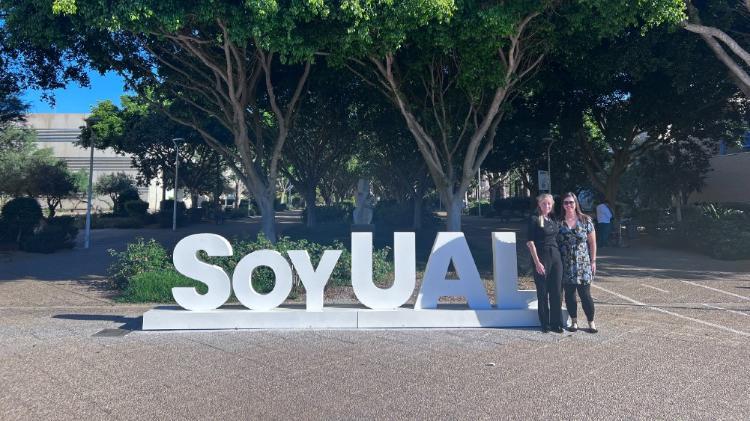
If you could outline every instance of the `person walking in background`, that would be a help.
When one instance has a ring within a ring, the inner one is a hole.
[[[527,246],[530,252],[534,268],[534,277],[538,301],[538,313],[542,332],[546,333],[551,330],[558,333],[563,333],[563,328],[561,311],[562,265],[557,239],[560,227],[559,223],[552,218],[552,211],[554,204],[553,197],[549,194],[543,194],[537,197],[537,214],[531,217],[528,224]]]
[[[596,207],[597,231],[599,233],[598,238],[598,247],[605,247],[609,245],[608,242],[611,231],[611,222],[613,215],[610,206],[609,201],[606,199]]]
[[[590,290],[591,283],[596,272],[596,255],[597,251],[596,234],[591,217],[581,212],[579,203],[575,194],[571,192],[564,194],[562,199],[563,211],[558,239],[560,247],[562,262],[562,282],[566,306],[572,322],[568,328],[572,332],[578,331],[577,318],[577,308],[576,291],[580,298],[583,309],[589,323],[589,332],[594,333],[598,332],[594,320],[595,309]]]

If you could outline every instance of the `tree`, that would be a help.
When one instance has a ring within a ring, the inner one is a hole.
[[[116,213],[124,204],[120,204],[120,196],[128,192],[136,190],[136,186],[135,179],[131,176],[123,172],[113,173],[102,175],[94,185],[94,192],[99,195],[108,195],[112,202],[112,208]]]
[[[586,184],[586,179],[583,160],[574,158],[581,153],[566,115],[564,105],[569,93],[556,87],[560,83],[560,74],[553,64],[549,64],[536,78],[534,82],[527,84],[507,112],[507,117],[499,124],[496,137],[503,141],[496,143],[483,168],[487,170],[505,175],[506,179],[515,171],[524,188],[534,196],[539,193],[537,171],[544,170],[551,164],[550,179],[552,183],[553,192],[558,194],[568,191],[577,191]]]
[[[736,90],[707,55],[704,47],[693,42],[686,33],[658,29],[643,35],[638,32],[630,31],[618,37],[604,40],[595,48],[588,48],[583,53],[574,51],[557,57],[561,66],[551,82],[564,91],[565,104],[561,113],[564,130],[576,138],[584,157],[583,162],[593,187],[613,203],[617,202],[622,177],[633,161],[647,154],[660,144],[675,139],[708,138],[717,139],[729,132],[741,130],[742,122],[739,117],[745,101],[736,97]]]
[[[493,3],[471,1],[422,3],[415,11],[413,4],[365,8],[352,11],[355,16],[366,16],[350,37],[359,38],[347,66],[390,99],[402,115],[416,143],[434,183],[448,210],[447,230],[460,231],[460,218],[464,195],[482,163],[493,147],[496,129],[519,86],[537,70],[549,48],[560,41],[560,36],[583,30],[596,36],[618,32],[623,28],[645,22],[645,27],[681,17],[682,3],[672,0],[644,4],[639,3],[586,1],[572,2],[539,2],[517,1]]]
[[[424,197],[432,186],[431,180],[425,164],[410,133],[398,111],[381,97],[375,97],[370,99],[363,117],[363,133],[359,142],[359,156],[366,162],[366,166],[374,179],[373,187],[381,198],[387,200],[394,200],[403,207],[412,206],[412,228],[416,230],[421,229]]]
[[[223,172],[227,166],[216,152],[203,142],[197,132],[166,118],[149,104],[149,99],[131,96],[122,96],[122,108],[116,106],[110,101],[101,101],[92,110],[91,116],[95,122],[90,129],[84,129],[80,143],[86,145],[93,140],[97,148],[110,148],[121,154],[131,154],[132,164],[138,171],[137,181],[141,185],[147,185],[153,180],[161,177],[162,189],[174,185],[175,163],[175,145],[172,139],[179,138],[179,184],[190,192],[193,207],[197,207],[199,194],[212,193],[215,176],[213,172],[218,171]]]
[[[344,165],[354,154],[357,141],[357,119],[365,105],[358,101],[357,92],[360,88],[359,83],[346,73],[328,71],[320,68],[310,76],[307,95],[300,105],[294,127],[290,132],[288,142],[285,148],[282,171],[301,194],[305,202],[306,223],[309,228],[316,225],[315,211],[318,187],[322,179],[335,177],[335,168]]]
[[[750,1],[724,0],[705,2],[695,2],[691,0],[685,0],[689,18],[682,23],[683,28],[700,36],[713,53],[728,69],[730,77],[742,91],[746,97],[750,97],[750,76],[747,69],[750,64],[750,54],[742,44],[747,44],[748,23],[747,14],[750,10]],[[704,25],[704,18],[708,19],[710,23]]]
[[[323,22],[330,5],[319,2],[188,2],[166,3],[154,0],[141,1],[137,7],[127,2],[107,4],[96,1],[55,0],[48,8],[38,6],[35,0],[0,2],[0,6],[6,13],[5,27],[13,46],[23,54],[53,50],[75,63],[89,64],[100,70],[115,70],[123,74],[131,87],[142,93],[153,91],[155,103],[164,105],[162,111],[173,120],[197,131],[206,143],[219,153],[253,194],[262,214],[262,230],[268,239],[276,240],[273,204],[281,154],[308,77],[314,54],[322,44],[337,39],[327,35],[330,27]],[[218,138],[205,126],[219,124],[226,135]],[[30,66],[37,72],[43,72],[43,65]],[[45,31],[32,30],[40,26],[45,27]]]
[[[61,161],[51,163],[47,162],[35,162],[28,170],[28,174],[26,182],[27,194],[32,197],[41,197],[46,201],[48,210],[48,217],[51,218],[55,216],[56,210],[61,204],[63,199],[72,197],[79,191],[74,174],[69,171],[65,162]]]
[[[700,191],[704,184],[705,176],[710,170],[709,160],[715,150],[715,141],[711,139],[671,139],[656,146],[652,151],[636,160],[625,176],[630,183],[624,183],[625,193],[630,196],[631,202],[636,203],[643,208],[667,208],[674,205],[677,211],[678,220],[681,220],[681,207],[687,204],[690,194],[696,191]]]
[[[38,149],[36,145],[36,133],[30,129],[10,124],[0,129],[0,175],[0,195],[15,197],[28,193],[30,189],[29,178],[34,168],[43,165],[54,165],[57,160],[53,156],[51,149],[47,148]]]

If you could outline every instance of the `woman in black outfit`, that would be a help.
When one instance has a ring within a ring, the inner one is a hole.
[[[561,257],[557,241],[557,236],[561,225],[551,217],[554,204],[553,197],[549,194],[543,194],[537,197],[538,214],[531,217],[528,227],[528,240],[526,244],[529,249],[535,270],[534,275],[538,300],[538,311],[542,332],[546,333],[551,330],[557,333],[563,333],[562,315],[561,311],[562,269]]]

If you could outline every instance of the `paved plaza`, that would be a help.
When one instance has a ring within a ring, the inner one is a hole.
[[[688,253],[644,246],[604,249],[600,254],[600,272],[592,292],[596,301],[599,333],[543,334],[533,329],[500,329],[328,330],[310,331],[288,330],[168,332],[140,332],[140,316],[153,306],[123,305],[113,302],[101,285],[109,259],[105,248],[120,247],[134,236],[159,236],[166,244],[188,234],[188,229],[177,233],[116,230],[95,231],[92,251],[77,249],[48,255],[0,254],[0,419],[278,419],[431,418],[532,419],[549,418],[747,419],[750,408],[750,261],[726,262]],[[226,233],[257,229],[253,223],[230,222],[217,231]],[[213,225],[188,228],[199,232]]]

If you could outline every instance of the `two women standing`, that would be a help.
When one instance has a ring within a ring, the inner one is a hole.
[[[534,278],[537,290],[538,310],[542,331],[546,333],[551,330],[558,333],[563,333],[563,323],[561,311],[561,294],[564,287],[566,304],[571,320],[570,331],[578,331],[576,291],[581,298],[583,309],[589,323],[589,331],[593,333],[597,332],[594,322],[594,305],[590,293],[590,285],[596,270],[596,243],[594,227],[591,218],[581,212],[576,195],[568,192],[563,197],[564,216],[557,221],[553,216],[554,198],[548,194],[543,194],[537,197],[538,213],[529,220],[527,245],[534,265]]]

